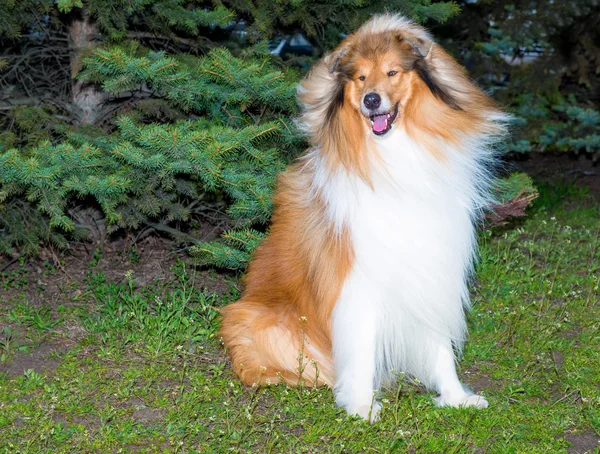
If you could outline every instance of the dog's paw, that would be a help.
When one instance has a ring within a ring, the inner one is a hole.
[[[360,417],[366,421],[373,423],[379,420],[379,415],[382,407],[381,403],[377,401],[373,401],[372,405],[365,405],[353,407],[354,406],[345,407],[349,415],[355,415]]]
[[[466,394],[459,396],[442,396],[435,398],[435,400],[438,406],[465,407],[473,407],[483,409],[488,407],[488,401],[482,396],[474,394]]]

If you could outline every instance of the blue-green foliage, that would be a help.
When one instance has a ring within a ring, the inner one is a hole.
[[[191,35],[198,35],[199,27],[216,26],[226,26],[236,17],[235,13],[222,5],[218,5],[210,9],[201,7],[203,2],[196,0],[56,0],[25,0],[25,4],[9,1],[7,7],[0,7],[0,14],[6,8],[7,17],[12,12],[12,17],[8,18],[4,23],[0,23],[0,32],[16,21],[16,17],[25,16],[26,20],[32,20],[26,16],[36,10],[31,6],[37,6],[37,9],[50,14],[55,13],[51,10],[55,6],[61,14],[65,15],[80,8],[85,9],[90,16],[94,18],[101,28],[111,39],[118,40],[127,36],[128,21],[137,25],[143,23],[153,31],[162,31],[170,29],[182,31]]]
[[[133,51],[120,47],[96,51],[92,57],[84,60],[86,68],[80,75],[80,79],[100,82],[104,90],[111,93],[119,93],[141,89],[145,86],[153,91],[164,94],[168,101],[187,112],[204,112],[225,124],[240,125],[250,120],[245,116],[252,107],[268,107],[269,111],[292,112],[296,109],[295,96],[295,84],[291,76],[287,75],[267,64],[264,55],[259,59],[244,59],[236,58],[225,48],[214,49],[207,56],[197,59],[186,55],[170,56],[163,52],[149,52],[144,55],[135,55],[136,46],[133,46]]]
[[[497,99],[513,110],[517,120],[513,129],[514,137],[509,149],[522,153],[536,151],[590,153],[596,160],[600,155],[600,113],[597,101],[590,93],[596,91],[599,83],[600,66],[597,23],[593,19],[599,12],[597,2],[585,0],[577,2],[546,2],[542,0],[534,0],[519,6],[507,1],[479,6],[487,10],[490,25],[488,32],[490,37],[474,46],[482,53],[478,57],[482,63],[478,69],[481,81],[492,91]]]
[[[478,43],[478,49],[491,56],[503,55],[509,60],[514,58],[518,58],[519,51],[523,49],[529,50],[546,47],[550,45],[540,36],[533,37],[528,35],[514,37],[506,33],[498,27],[490,27],[488,31],[490,36],[490,40],[485,42]]]
[[[244,268],[250,260],[252,253],[264,238],[267,235],[254,229],[244,229],[242,230],[231,230],[223,234],[224,244],[219,242],[214,242],[202,244],[191,248],[191,253],[207,262],[223,268],[235,269],[240,268]]]
[[[203,204],[197,203],[209,194],[226,200],[228,213],[238,229],[267,223],[272,209],[272,193],[276,176],[286,164],[286,152],[295,153],[300,142],[289,117],[295,107],[295,80],[270,65],[266,57],[235,58],[226,49],[217,49],[200,59],[190,57],[177,59],[156,51],[140,55],[131,49],[117,47],[109,50],[99,50],[87,60],[83,77],[104,82],[104,89],[113,93],[146,89],[188,113],[192,119],[168,124],[144,124],[127,115],[120,117],[112,134],[91,134],[85,130],[66,131],[66,139],[56,144],[46,141],[30,149],[10,149],[0,154],[0,204],[23,197],[48,219],[49,231],[73,232],[77,225],[68,211],[76,200],[94,200],[106,218],[109,230],[142,228],[146,226],[165,227],[180,221],[189,221]],[[253,246],[262,234],[249,230],[229,232],[226,236],[238,246],[255,236]],[[15,237],[10,235],[11,225],[7,222],[1,226],[10,234],[3,236],[3,250],[8,250]],[[176,229],[169,229],[174,236],[178,237]],[[219,251],[218,244],[211,250]]]
[[[10,196],[26,193],[28,201],[37,203],[39,210],[50,217],[51,225],[69,231],[74,229],[74,223],[63,210],[71,197],[82,198],[90,195],[100,204],[110,224],[116,227],[137,228],[148,222],[150,218],[162,215],[168,220],[187,220],[190,212],[178,197],[196,199],[205,191],[224,190],[234,201],[229,210],[245,210],[247,222],[266,222],[270,213],[270,194],[274,175],[281,167],[278,157],[272,149],[261,150],[258,146],[281,129],[276,121],[240,128],[212,125],[208,128],[204,121],[192,121],[171,125],[136,125],[128,117],[122,117],[115,135],[108,140],[86,141],[77,145],[82,138],[73,136],[70,141],[56,145],[46,142],[35,148],[24,156],[14,148],[0,156],[2,190],[0,194],[0,202]],[[239,172],[231,172],[231,165],[244,170]]]
[[[561,98],[553,103],[545,97],[527,93],[516,98],[516,106],[517,122],[521,138],[515,142],[512,148],[519,152],[542,151],[584,151],[590,153],[600,153],[600,112],[590,107],[585,107],[578,104],[574,97],[570,95],[567,99]]]

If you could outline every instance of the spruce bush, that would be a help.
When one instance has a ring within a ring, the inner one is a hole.
[[[227,212],[238,228],[267,223],[271,212],[271,196],[276,174],[284,168],[290,156],[296,155],[301,143],[290,117],[295,111],[295,76],[283,72],[270,64],[266,55],[255,54],[246,58],[237,58],[225,49],[215,49],[203,58],[175,58],[160,52],[136,52],[117,47],[97,51],[86,60],[82,78],[102,82],[103,89],[110,93],[144,89],[150,90],[167,103],[189,113],[191,118],[164,124],[136,121],[134,116],[120,116],[112,134],[93,134],[85,130],[65,130],[65,139],[55,144],[47,140],[28,150],[13,148],[0,154],[0,203],[14,202],[26,198],[28,205],[12,207],[19,212],[34,206],[45,220],[55,245],[65,245],[66,237],[60,233],[81,232],[69,211],[77,200],[90,200],[101,209],[110,232],[118,229],[133,230],[148,226],[171,233],[175,238],[189,243],[193,238],[170,226],[181,221],[188,221],[206,207],[200,201],[209,194],[220,194],[228,203]],[[12,216],[0,219],[0,226],[5,232],[0,245],[6,253],[13,244],[29,245],[26,252],[35,253],[39,229],[27,229]],[[239,233],[226,236],[240,239]],[[243,230],[246,238],[252,230]],[[18,234],[30,236],[27,240]]]

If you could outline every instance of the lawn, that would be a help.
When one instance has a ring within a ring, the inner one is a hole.
[[[206,452],[360,452],[517,453],[600,452],[600,206],[576,187],[559,185],[552,189],[542,185],[540,197],[526,220],[482,234],[481,255],[472,289],[474,306],[469,318],[470,335],[459,369],[464,381],[487,397],[491,407],[484,410],[436,408],[431,395],[406,378],[394,389],[384,390],[381,420],[372,426],[337,409],[329,389],[273,387],[248,389],[236,381],[217,337],[218,308],[239,296],[239,277],[194,270],[192,261],[174,261],[167,278],[149,281],[138,265],[154,260],[145,253],[131,248],[121,259],[130,262],[132,272],[108,273],[99,253],[81,265],[81,275],[66,274],[60,261],[47,260],[39,266],[21,260],[5,268],[0,279],[0,451],[9,453]],[[60,285],[47,285],[60,278]]]

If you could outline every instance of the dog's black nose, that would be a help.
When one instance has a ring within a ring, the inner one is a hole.
[[[370,110],[374,110],[378,108],[380,106],[381,102],[381,97],[376,93],[368,93],[364,98],[363,102],[366,107]]]

